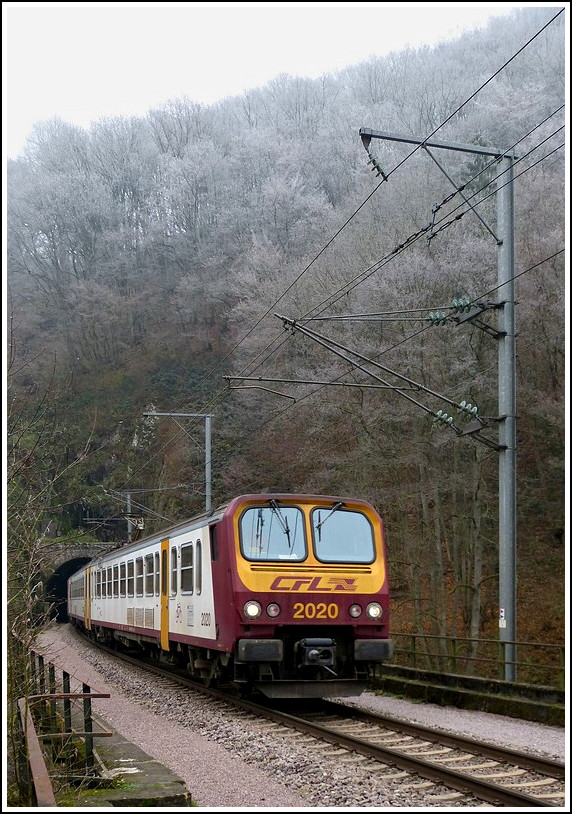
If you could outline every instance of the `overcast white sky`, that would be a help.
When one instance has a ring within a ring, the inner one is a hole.
[[[106,116],[140,115],[170,99],[184,97],[206,104],[262,86],[279,74],[314,77],[362,62],[369,57],[449,39],[467,30],[484,26],[491,16],[507,15],[511,9],[526,6],[562,7],[562,3],[404,3],[190,2],[112,2],[3,2],[2,6],[3,30],[3,145],[5,158],[18,156],[34,123],[56,117],[83,127]]]

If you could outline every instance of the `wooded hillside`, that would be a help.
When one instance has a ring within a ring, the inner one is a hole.
[[[524,8],[480,31],[437,47],[393,53],[315,80],[278,76],[267,85],[208,107],[177,98],[143,117],[104,119],[87,132],[57,120],[38,124],[22,158],[8,163],[7,225],[9,364],[8,378],[9,526],[13,546],[23,523],[31,534],[126,539],[125,493],[150,532],[202,510],[205,501],[204,420],[144,417],[145,411],[212,413],[213,506],[234,495],[267,489],[358,496],[371,501],[385,518],[395,627],[453,635],[495,635],[498,630],[498,451],[433,419],[442,408],[463,428],[469,420],[441,398],[477,405],[488,439],[498,439],[496,187],[499,162],[480,156],[373,138],[366,152],[359,129],[514,151],[515,255],[517,341],[517,475],[519,640],[561,642],[564,635],[564,527],[565,235],[564,180],[565,24],[558,8]],[[479,324],[456,320],[464,312],[452,306],[462,298],[484,306]],[[284,323],[283,316],[338,343],[339,355]]]

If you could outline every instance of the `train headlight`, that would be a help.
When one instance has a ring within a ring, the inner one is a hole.
[[[349,609],[349,613],[352,618],[358,618],[362,613],[362,609],[360,605],[354,604],[355,605],[351,605]]]
[[[372,602],[367,605],[366,609],[366,613],[369,618],[373,620],[377,620],[382,618],[383,612],[382,608],[380,604],[376,602]]]
[[[243,611],[246,617],[250,619],[256,619],[261,615],[262,611],[261,605],[255,601],[249,601],[244,604]]]
[[[278,617],[281,611],[280,607],[277,603],[272,603],[267,606],[266,612],[269,617],[274,618]]]

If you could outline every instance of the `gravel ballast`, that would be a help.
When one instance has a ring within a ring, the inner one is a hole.
[[[375,767],[371,761],[332,761],[332,757],[319,748],[310,748],[296,736],[284,738],[229,713],[225,708],[173,684],[156,679],[93,649],[70,625],[54,624],[40,636],[39,644],[47,659],[69,672],[76,682],[87,682],[95,692],[110,693],[111,698],[93,700],[94,714],[152,758],[166,766],[183,780],[195,804],[205,808],[284,809],[346,807],[395,807],[444,806],[443,789],[427,790],[410,778],[404,782],[397,770]],[[565,730],[497,715],[417,703],[367,692],[344,703],[438,729],[564,761],[565,757]],[[446,807],[457,805],[452,798]]]

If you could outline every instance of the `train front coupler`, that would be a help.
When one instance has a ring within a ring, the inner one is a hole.
[[[320,667],[335,676],[338,676],[333,669],[336,657],[336,644],[334,640],[330,638],[305,638],[295,643],[294,650],[298,667]]]

